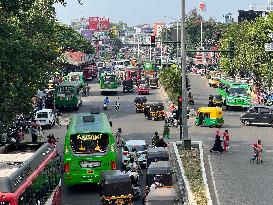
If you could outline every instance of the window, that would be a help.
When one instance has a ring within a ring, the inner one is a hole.
[[[126,147],[127,151],[132,152],[132,148],[135,148],[137,152],[142,151],[148,150],[147,149],[147,145],[133,145],[135,146],[130,145]]]
[[[48,200],[53,191],[58,185],[60,181],[61,171],[61,166],[60,155],[55,155],[57,156],[53,159],[51,161],[45,168],[36,178],[29,187],[27,187],[23,193],[19,198],[18,201],[18,205],[38,205],[45,204]],[[5,205],[7,204],[2,204]]]
[[[260,108],[260,113],[263,114],[269,114],[270,112],[269,108]]]
[[[65,86],[63,87],[59,87],[57,91],[57,96],[63,96],[61,95],[67,96],[72,95],[73,91],[73,87],[71,86]]]
[[[37,118],[48,118],[48,112],[37,112]]]
[[[250,108],[248,112],[251,114],[257,114],[258,112],[258,108],[254,107]]]
[[[232,96],[247,96],[247,89],[243,88],[230,88],[229,91],[229,95]]]

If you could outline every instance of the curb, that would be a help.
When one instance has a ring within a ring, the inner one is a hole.
[[[204,161],[204,156],[203,145],[202,141],[192,141],[192,145],[198,145],[199,150],[200,154],[200,164],[202,172],[203,183],[204,183],[207,200],[207,205],[213,205],[209,189],[208,182],[206,174],[205,166]],[[181,170],[182,176],[184,180],[187,192],[188,192],[189,204],[192,205],[196,205],[196,203],[194,199],[193,198],[191,199],[193,196],[192,192],[189,186],[189,183],[185,175],[185,174],[181,158],[180,158],[177,147],[177,144],[182,144],[182,141],[178,141],[177,143],[173,142],[175,153],[179,158],[177,158],[178,160],[179,166]]]
[[[197,205],[190,187],[189,182],[185,174],[184,168],[182,162],[182,161],[177,148],[177,144],[174,142],[172,142],[172,144],[174,149],[174,153],[176,157],[176,158],[180,171],[181,174],[184,182],[186,191],[186,195],[187,199],[185,204],[190,205]]]
[[[203,144],[202,141],[192,141],[193,145],[194,144],[198,143],[200,152],[200,157],[201,165],[200,163],[201,167],[203,180],[204,186],[205,184],[206,193],[207,201],[208,199],[207,205],[213,205],[209,189],[208,184],[208,182],[205,169],[204,158]]]

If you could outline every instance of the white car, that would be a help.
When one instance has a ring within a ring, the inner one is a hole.
[[[126,167],[127,164],[130,159],[130,154],[132,153],[132,149],[135,148],[139,155],[138,160],[139,164],[145,166],[147,162],[147,152],[148,146],[144,140],[128,140],[130,141],[126,141],[124,147],[122,147],[122,163],[123,167]]]
[[[43,109],[38,111],[37,111],[35,115],[35,120],[37,123],[38,121],[40,125],[46,127],[50,128],[55,125],[56,120],[56,116],[52,109]]]

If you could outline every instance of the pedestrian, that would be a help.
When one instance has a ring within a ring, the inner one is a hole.
[[[213,151],[217,151],[221,153],[224,151],[224,150],[221,143],[222,143],[222,140],[220,138],[220,133],[219,129],[216,131],[215,142],[213,146],[210,150],[211,154]]]
[[[228,130],[225,130],[223,134],[224,147],[224,151],[227,152],[229,149],[230,136],[229,135]]]
[[[41,141],[42,143],[43,139],[44,131],[43,130],[41,124],[39,127],[38,125],[37,134],[38,137],[40,143]]]
[[[32,142],[37,143],[38,137],[38,126],[37,125],[33,125],[31,128],[31,130]]]
[[[252,162],[256,160],[257,158],[258,153],[257,148],[257,143],[253,144],[251,146],[253,149],[253,156],[250,160],[250,162]]]
[[[257,147],[257,158],[258,156],[257,164],[261,163],[259,162],[263,163],[262,154],[263,150],[263,146],[261,140],[258,140]]]
[[[16,137],[16,141],[17,143],[21,143],[24,139],[24,134],[23,129],[21,126],[18,132]]]
[[[159,136],[158,132],[156,132],[155,131],[154,136],[152,139],[152,144],[154,145],[158,142],[160,137]]]
[[[117,144],[118,147],[121,147],[122,145],[122,135],[121,137],[122,132],[121,128],[118,128],[118,130],[116,134]]]
[[[57,110],[56,117],[56,124],[60,126],[61,126],[61,116],[62,114],[58,111]]]
[[[119,97],[118,97],[115,103],[115,106],[116,110],[119,110],[120,105],[119,101]]]

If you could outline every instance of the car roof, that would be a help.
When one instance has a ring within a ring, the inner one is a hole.
[[[129,145],[133,146],[134,145],[146,145],[146,142],[143,140],[128,140],[130,141],[126,141],[126,145],[128,146]]]

